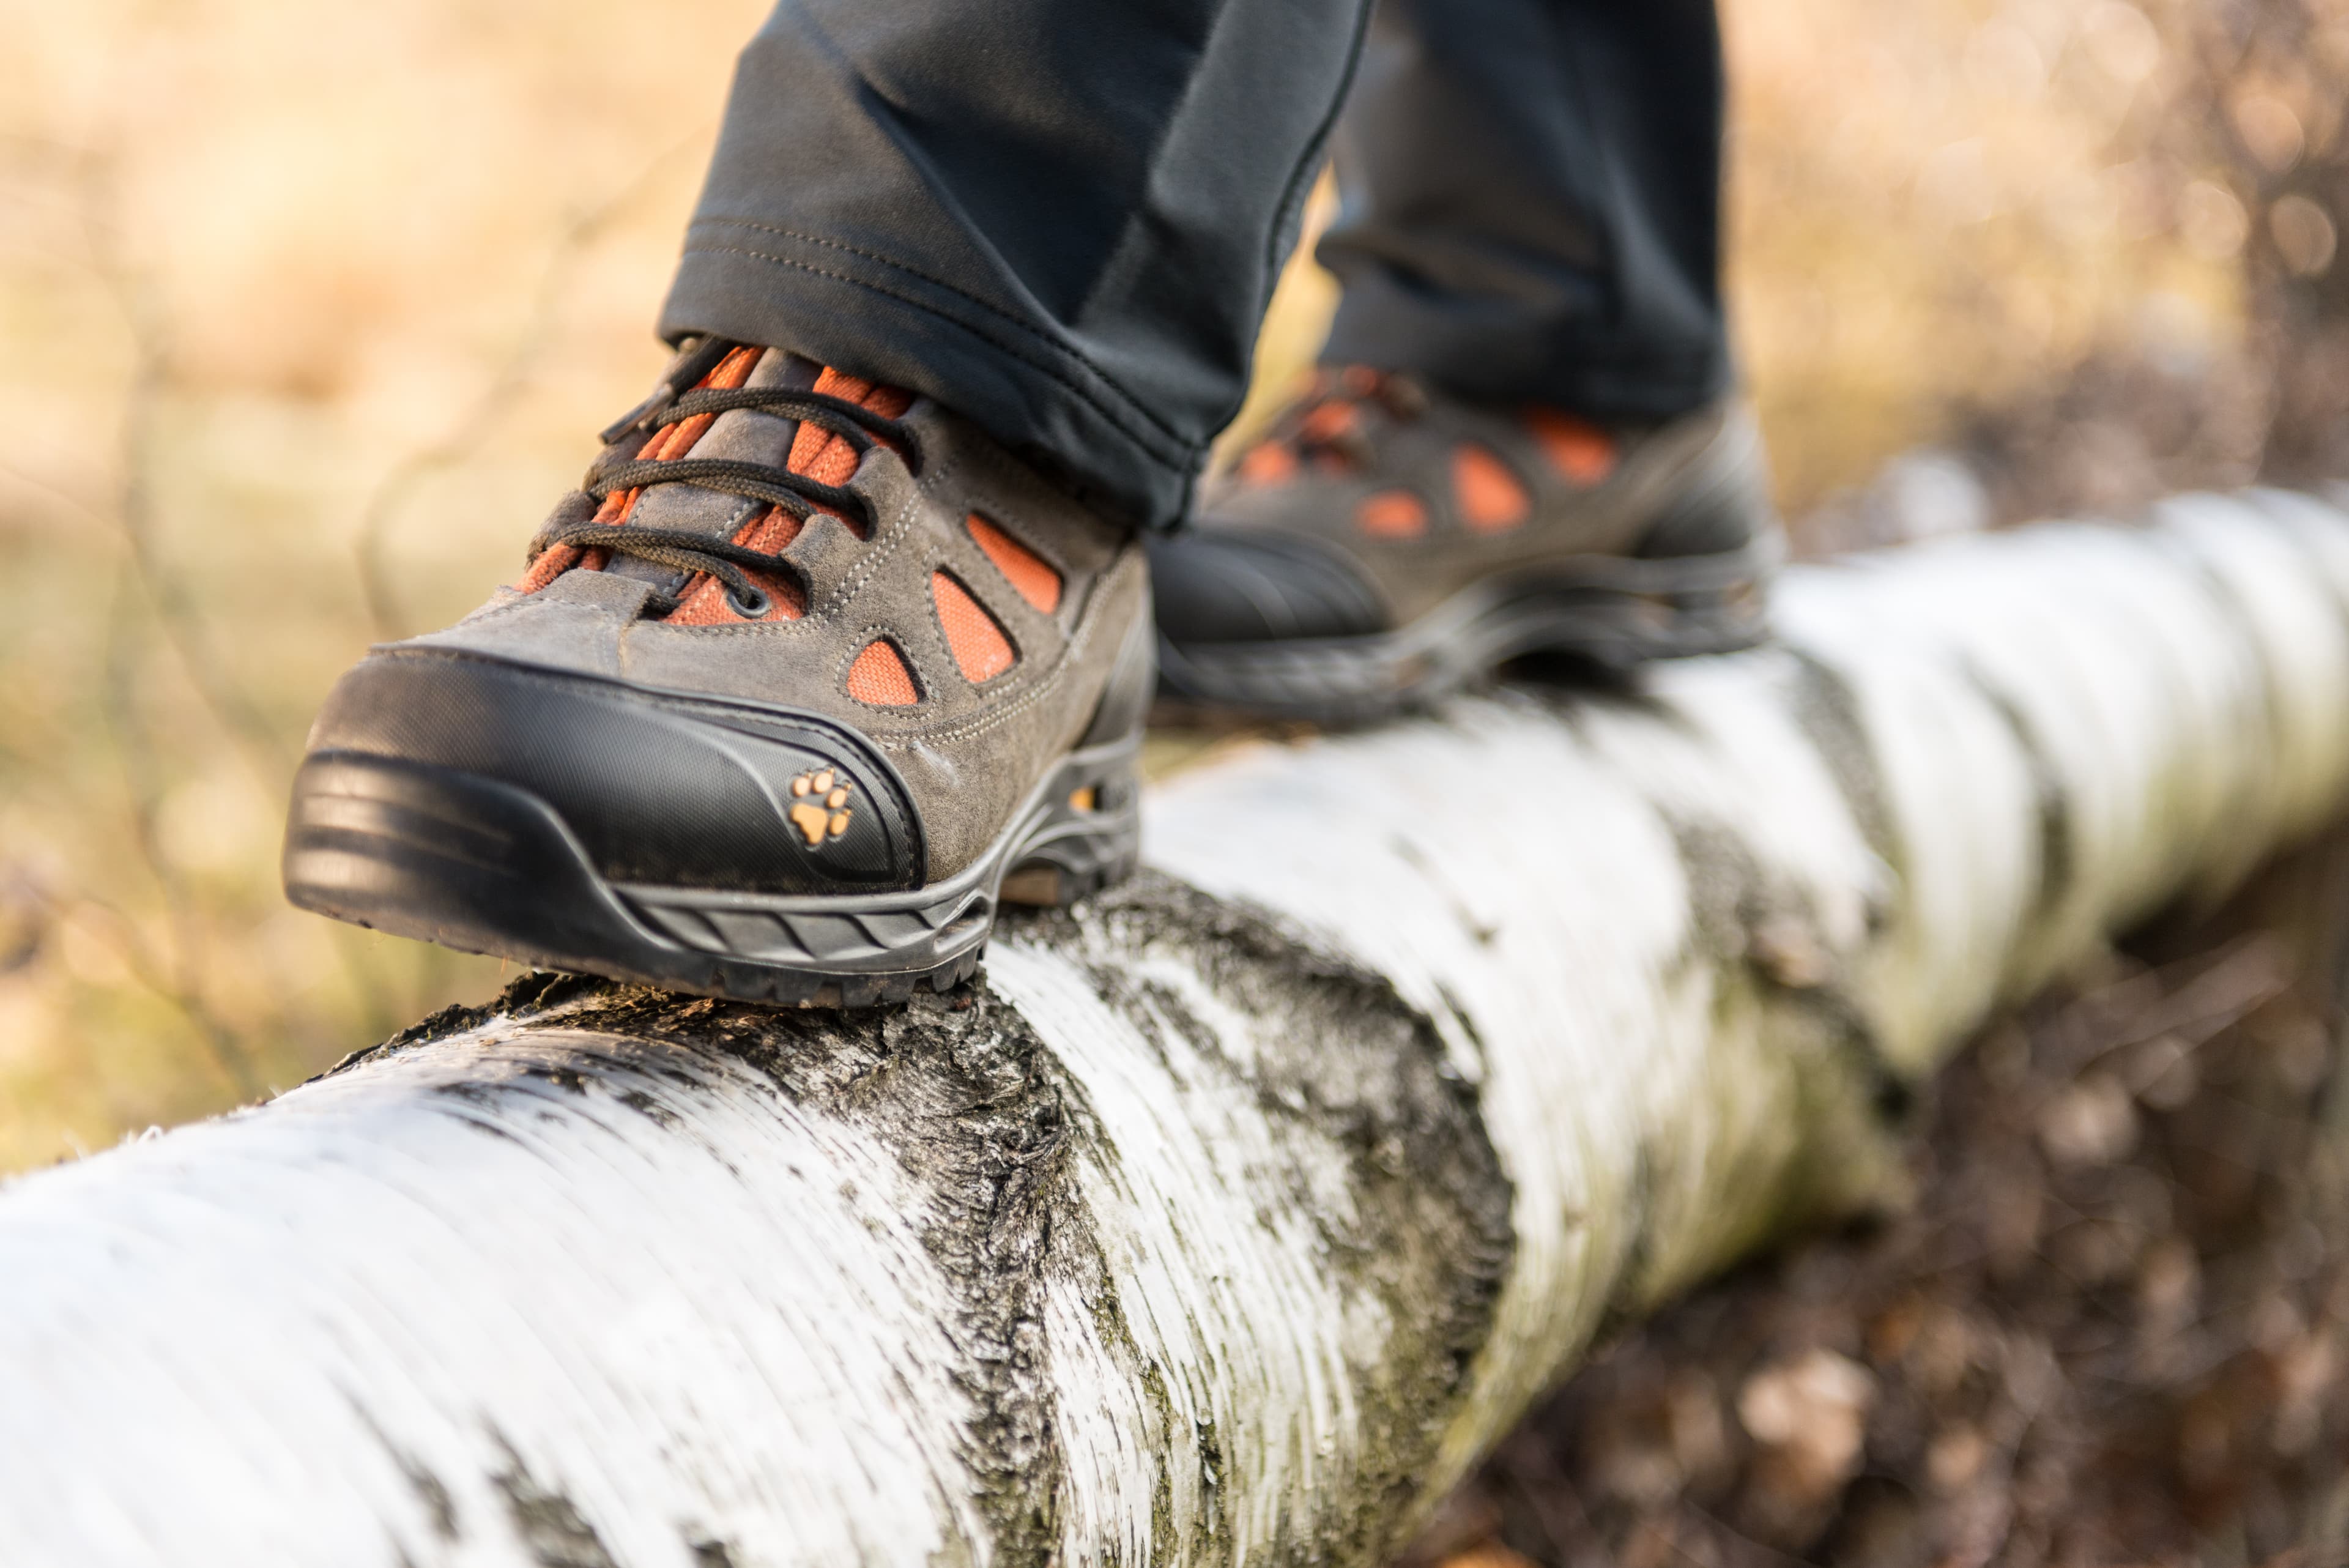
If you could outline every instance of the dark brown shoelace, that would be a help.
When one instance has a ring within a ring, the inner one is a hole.
[[[619,439],[635,432],[649,435],[694,418],[748,409],[796,420],[846,441],[860,460],[877,442],[887,442],[918,472],[919,446],[910,427],[843,398],[807,390],[744,388],[693,390],[627,419],[607,435],[614,444],[591,468],[581,489],[597,503],[615,493],[680,483],[769,503],[803,522],[819,507],[850,517],[868,535],[875,524],[870,501],[855,491],[818,481],[779,465],[725,459],[647,460],[616,457]],[[771,607],[771,597],[749,576],[749,570],[794,576],[781,556],[698,533],[584,519],[539,536],[539,549],[566,545],[630,556],[689,575],[706,574],[721,583],[731,608],[746,619],[758,619]]]

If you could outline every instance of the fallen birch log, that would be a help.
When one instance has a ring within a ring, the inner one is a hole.
[[[1148,817],[1151,873],[1087,909],[1008,928],[975,991],[893,1012],[787,1014],[564,979],[524,982],[487,1013],[442,1017],[263,1107],[16,1181],[0,1194],[0,1563],[46,1564],[574,1565],[1371,1563],[1599,1332],[1805,1220],[1898,1199],[1897,1124],[1913,1085],[1984,1015],[2168,899],[2214,894],[2349,799],[2349,516],[2305,497],[2182,498],[2145,532],[2060,525],[1791,573],[1780,598],[1783,648],[1654,670],[1626,695],[1505,692],[1373,734],[1252,750],[1162,788]]]

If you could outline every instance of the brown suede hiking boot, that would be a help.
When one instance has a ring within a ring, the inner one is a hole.
[[[1412,378],[1356,368],[1318,374],[1309,391],[1209,494],[1194,528],[1150,544],[1160,637],[1161,693],[1174,702],[1331,723],[1367,722],[1434,701],[1510,659],[1543,650],[1573,653],[1619,670],[1649,659],[1733,650],[1764,637],[1764,586],[1784,550],[1768,493],[1758,433],[1744,408],[1728,401],[1648,429],[1605,428],[1548,410],[1483,408],[1432,392]]]
[[[713,994],[821,1005],[863,1005],[947,988],[975,968],[1000,899],[1064,903],[1127,873],[1138,852],[1135,762],[1154,673],[1143,552],[948,410],[774,351],[710,341],[688,348],[654,396],[606,433],[607,450],[534,540],[529,574],[452,628],[374,649],[328,696],[295,783],[284,866],[288,896],[305,909],[462,949]]]

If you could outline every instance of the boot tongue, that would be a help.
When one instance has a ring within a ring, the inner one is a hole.
[[[769,509],[766,503],[688,484],[673,483],[653,487],[639,497],[627,520],[633,524],[731,540],[745,521]],[[731,410],[719,415],[688,449],[666,454],[670,458],[727,459],[784,466],[799,430],[800,421],[754,410]],[[740,386],[804,390],[813,388],[823,367],[801,356],[772,348],[763,350]],[[605,566],[606,573],[649,582],[662,592],[674,594],[685,585],[687,575],[658,564],[629,556],[616,556]]]

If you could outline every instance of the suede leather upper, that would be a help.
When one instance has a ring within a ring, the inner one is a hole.
[[[1185,643],[1239,642],[1361,636],[1387,629],[1390,614],[1383,597],[1347,556],[1318,540],[1271,528],[1215,531],[1205,527],[1178,535],[1154,537],[1149,542],[1154,587],[1162,629]]]
[[[753,774],[771,789],[784,758],[740,737],[687,739],[688,729],[712,720],[683,699],[734,700],[800,714],[804,734],[844,737],[827,761],[855,779],[858,799],[901,794],[908,819],[891,844],[863,840],[864,817],[816,854],[920,882],[939,881],[973,863],[1058,758],[1086,733],[1128,639],[1147,630],[1148,574],[1140,545],[1052,487],[968,421],[925,400],[902,416],[918,443],[918,469],[885,444],[868,450],[847,484],[871,500],[875,526],[862,539],[840,518],[817,511],[781,555],[798,575],[805,607],[799,618],[741,619],[729,613],[712,625],[652,618],[683,575],[636,558],[616,556],[600,571],[575,565],[533,592],[505,587],[458,625],[380,650],[345,682],[384,687],[386,660],[402,664],[403,703],[430,706],[435,686],[481,688],[481,663],[597,678],[601,690],[571,685],[560,700],[575,711],[609,709],[610,683],[639,689],[615,743],[698,749],[707,788],[670,781],[706,826],[700,843],[734,843],[739,858],[722,867],[678,847],[626,862],[629,879],[802,891],[811,857],[783,855],[766,840],[772,812],[738,815],[715,805]],[[933,598],[933,573],[946,572],[999,626],[1016,655],[1009,670],[976,684],[963,675]],[[679,483],[645,491],[630,521],[731,538],[764,504]],[[778,463],[791,449],[798,421],[739,409],[718,416],[692,453]],[[973,538],[966,520],[976,513],[1057,571],[1064,588],[1050,613],[1034,608]],[[341,715],[357,702],[338,689],[312,743],[396,753],[452,743],[422,720],[357,732]],[[876,638],[889,642],[911,675],[918,701],[900,707],[862,701],[848,690],[850,666]],[[532,742],[535,762],[512,751],[481,754],[473,765],[512,782],[532,769],[543,790],[557,743]],[[793,374],[787,357],[770,351],[757,375]]]
[[[1176,645],[1358,636],[1407,625],[1472,584],[1511,572],[1542,569],[1589,556],[1684,556],[1741,549],[1754,537],[1745,517],[1767,517],[1759,441],[1749,415],[1735,402],[1720,403],[1647,431],[1615,432],[1616,451],[1605,476],[1582,482],[1561,471],[1517,411],[1467,403],[1411,385],[1400,407],[1366,396],[1347,422],[1343,438],[1268,483],[1231,475],[1215,484],[1194,530],[1153,543],[1159,630]],[[1508,526],[1477,526],[1464,514],[1454,467],[1464,447],[1522,487],[1524,517]],[[1418,505],[1417,532],[1374,534],[1361,523],[1366,504],[1401,495]],[[1754,505],[1675,509],[1682,498],[1707,485],[1754,494]]]
[[[338,683],[313,730],[313,752],[352,752],[450,768],[522,788],[556,811],[600,873],[611,880],[796,894],[881,890],[916,886],[923,879],[920,830],[895,772],[845,726],[784,709],[682,698],[608,680],[436,649],[409,647],[376,653]],[[791,814],[817,777],[843,800],[815,835],[799,829]]]

